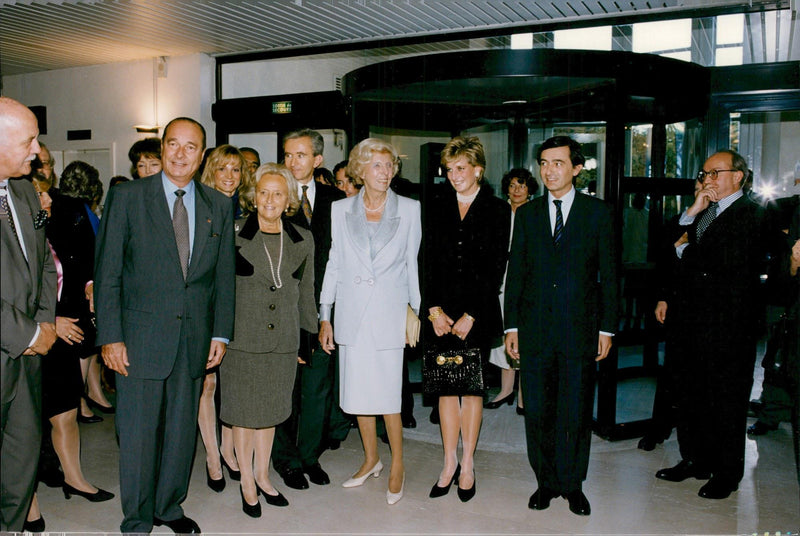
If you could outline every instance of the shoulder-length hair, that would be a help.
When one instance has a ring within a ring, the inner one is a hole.
[[[209,153],[200,179],[201,183],[215,189],[215,184],[214,173],[217,168],[231,162],[239,165],[241,172],[241,180],[237,191],[241,192],[248,184],[254,182],[246,161],[239,149],[232,145],[224,144],[215,148]]]
[[[89,204],[98,203],[102,197],[103,193],[103,185],[99,178],[99,173],[97,169],[86,162],[80,161],[72,161],[63,171],[59,184],[61,193],[67,196],[79,199]]]
[[[289,205],[286,210],[286,215],[291,216],[296,213],[300,205],[300,200],[298,196],[298,183],[290,171],[282,164],[271,162],[260,165],[255,174],[255,179],[250,182],[245,188],[240,189],[239,194],[239,202],[242,209],[243,215],[256,214],[257,210],[255,199],[257,184],[264,175],[276,175],[282,177],[285,181],[287,186],[289,199]]]
[[[399,169],[399,157],[395,148],[389,143],[383,140],[376,138],[367,138],[358,143],[350,152],[347,167],[345,172],[351,179],[354,184],[361,187],[364,183],[363,177],[365,176],[366,167],[371,161],[374,154],[379,153],[390,154],[393,165],[392,178],[396,175]]]
[[[463,156],[466,157],[470,165],[481,168],[480,174],[478,178],[478,183],[482,184],[486,167],[486,161],[484,148],[479,138],[474,136],[468,137],[457,136],[449,141],[441,152],[441,158],[440,163],[445,166]]]

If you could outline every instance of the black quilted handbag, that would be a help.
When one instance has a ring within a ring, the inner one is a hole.
[[[484,385],[480,351],[478,347],[468,348],[460,339],[454,338],[451,345],[436,344],[425,351],[423,359],[422,372],[423,394],[427,396],[444,396],[467,395],[484,396]]]

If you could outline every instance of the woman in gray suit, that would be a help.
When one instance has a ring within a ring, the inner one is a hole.
[[[292,391],[297,363],[301,328],[312,332],[316,330],[317,314],[314,296],[314,245],[311,233],[284,220],[281,216],[294,214],[299,206],[295,178],[282,164],[266,163],[256,171],[257,183],[241,192],[242,204],[249,216],[236,222],[236,305],[234,336],[229,345],[227,355],[220,368],[221,402],[220,420],[232,426],[235,453],[241,473],[242,509],[250,517],[260,517],[261,511],[258,494],[262,494],[269,505],[286,506],[289,502],[271,485],[268,472],[275,426],[290,417]]]
[[[395,504],[402,497],[404,485],[401,409],[403,350],[406,343],[406,319],[408,306],[417,312],[420,304],[417,257],[421,238],[420,206],[418,202],[395,194],[389,188],[392,179],[397,172],[399,159],[396,151],[390,144],[375,138],[368,138],[359,143],[350,153],[347,173],[356,183],[364,185],[358,195],[332,203],[331,220],[332,243],[320,297],[320,342],[324,351],[330,353],[334,348],[334,337],[339,346],[341,408],[347,413],[356,414],[365,454],[363,465],[343,486],[350,487],[361,486],[370,475],[378,477],[383,467],[378,455],[375,414],[384,416],[392,457],[387,497],[388,504]],[[331,323],[331,309],[335,302],[335,331]]]

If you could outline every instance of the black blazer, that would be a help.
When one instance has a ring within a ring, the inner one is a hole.
[[[429,307],[438,306],[456,322],[465,312],[477,319],[468,337],[467,343],[481,345],[489,343],[489,338],[502,335],[502,318],[499,295],[507,260],[510,228],[510,210],[508,204],[494,196],[490,187],[482,185],[465,218],[461,221],[455,191],[449,185],[443,186],[426,208],[424,264],[424,304],[420,314],[425,319]],[[430,321],[425,321],[429,341],[435,340]]]
[[[85,285],[93,279],[95,236],[84,201],[59,194],[53,194],[52,201],[51,215],[46,228],[46,235],[61,264],[63,272],[63,284],[61,296],[57,303],[56,312],[58,316],[76,317],[87,321],[89,314],[89,303],[85,296]]]
[[[315,280],[314,284],[315,294],[315,300],[318,306],[323,281],[331,244],[331,205],[334,201],[345,198],[345,194],[337,188],[317,182],[314,204],[312,208],[312,221],[310,227],[301,208],[293,216],[288,218],[289,221],[303,228],[311,230],[314,240],[314,270]]]
[[[763,298],[760,288],[760,274],[765,267],[765,244],[763,224],[763,211],[745,195],[716,217],[704,233],[700,242],[696,238],[696,227],[703,213],[698,215],[691,226],[683,227],[688,233],[689,243],[682,255],[674,286],[674,296],[667,316],[674,315],[673,319],[694,326],[713,325],[715,329],[733,334],[750,333],[760,333]]]
[[[518,328],[521,353],[528,356],[552,355],[554,351],[563,352],[567,357],[592,359],[596,357],[599,331],[616,333],[618,324],[618,270],[616,236],[610,205],[598,199],[577,193],[563,231],[561,245],[553,244],[547,194],[517,208],[505,293],[505,324],[507,328]]]

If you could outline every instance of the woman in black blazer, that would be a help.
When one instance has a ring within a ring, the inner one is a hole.
[[[489,186],[481,184],[486,164],[483,146],[477,137],[455,137],[444,147],[441,158],[450,186],[431,202],[426,223],[426,245],[424,263],[426,274],[425,300],[429,316],[426,345],[480,348],[482,365],[487,364],[492,338],[502,335],[502,320],[499,299],[500,288],[506,264],[510,225],[510,212],[506,203],[494,196]],[[483,396],[467,395],[463,396],[438,396],[438,403],[444,451],[444,467],[429,496],[434,497],[445,495],[453,482],[458,482],[458,495],[464,503],[473,497],[476,489],[473,459],[482,418]],[[462,441],[463,449],[460,465],[457,456],[459,435]]]

